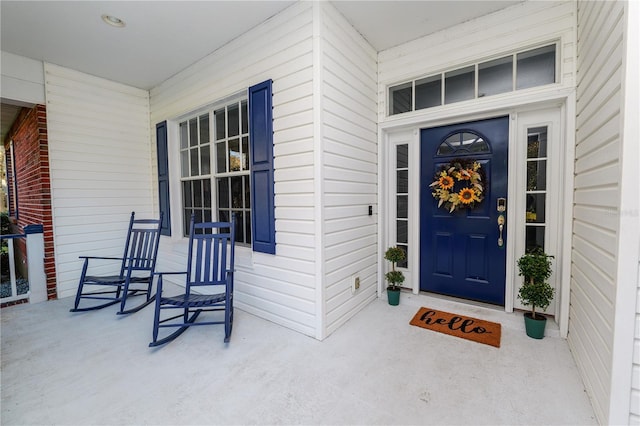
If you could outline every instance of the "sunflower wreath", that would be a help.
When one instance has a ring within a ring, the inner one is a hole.
[[[458,159],[454,159],[449,163],[441,167],[438,173],[434,176],[434,180],[429,187],[433,189],[432,195],[435,199],[439,200],[438,207],[443,207],[448,209],[450,213],[463,208],[473,208],[484,199],[484,172],[479,162],[474,160]]]

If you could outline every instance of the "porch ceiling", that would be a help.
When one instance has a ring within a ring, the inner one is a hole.
[[[142,2],[124,1],[4,1],[0,3],[1,29],[0,39],[2,51],[59,65],[143,89],[150,89],[185,68],[291,5],[296,1],[146,1]],[[379,51],[521,2],[517,1],[332,1],[334,5],[361,34]],[[114,28],[107,25],[100,19],[102,14],[114,15],[126,22],[125,28]]]

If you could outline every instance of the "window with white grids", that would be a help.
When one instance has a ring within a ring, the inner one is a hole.
[[[190,217],[194,213],[196,221],[230,221],[232,217],[235,222],[236,243],[251,244],[250,168],[249,161],[249,138],[247,100],[241,99],[201,114],[195,115],[179,123],[183,220],[183,235],[187,236]]]

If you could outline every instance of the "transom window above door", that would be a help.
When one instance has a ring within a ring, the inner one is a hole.
[[[444,71],[439,73],[391,86],[388,91],[389,116],[394,115],[503,93],[556,83],[556,43],[534,49],[516,52],[494,59]]]

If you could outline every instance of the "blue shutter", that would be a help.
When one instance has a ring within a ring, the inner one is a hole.
[[[269,80],[249,88],[248,102],[249,106],[249,113],[251,188],[252,227],[253,251],[275,254],[275,229],[274,196],[273,140],[272,109],[272,81]]]
[[[159,208],[162,220],[161,229],[161,234],[171,236],[170,219],[169,186],[168,156],[167,121],[156,124],[157,154],[158,184],[159,196]]]

